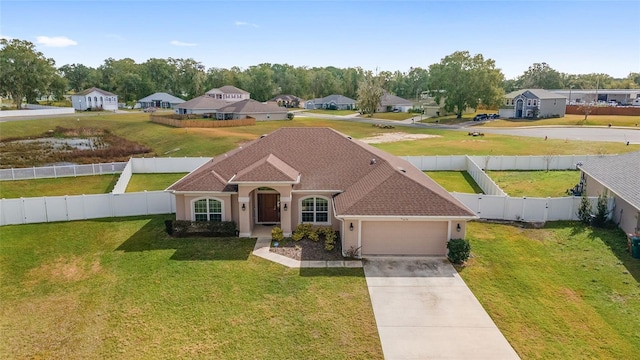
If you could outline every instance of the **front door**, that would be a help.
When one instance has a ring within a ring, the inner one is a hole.
[[[258,222],[263,223],[275,223],[280,222],[279,203],[279,194],[258,194]]]

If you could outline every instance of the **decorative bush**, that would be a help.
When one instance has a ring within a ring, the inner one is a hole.
[[[292,240],[299,241],[306,238],[312,241],[317,242],[322,238],[324,239],[324,246],[325,250],[330,251],[335,248],[335,243],[337,236],[336,232],[332,228],[328,226],[314,226],[310,224],[306,223],[302,223],[297,226],[292,235]]]
[[[295,115],[294,113],[290,112],[288,112],[287,115],[288,120],[293,120]]]
[[[591,220],[591,203],[587,197],[586,192],[587,191],[583,191],[581,198],[581,200],[578,211],[578,217],[582,223],[586,224],[590,224]]]
[[[464,239],[452,239],[447,243],[448,253],[448,258],[452,263],[457,264],[462,264],[469,259],[471,250],[470,245],[468,240]]]
[[[236,224],[232,221],[223,221],[219,222],[213,221],[192,221],[176,220],[172,222],[173,236],[177,237],[196,236],[221,237],[236,236]],[[165,224],[167,228],[169,227]]]
[[[345,252],[345,256],[348,258],[354,259],[359,258],[359,255],[360,247],[354,248],[353,246],[346,250]]]
[[[304,238],[308,238],[313,231],[313,227],[311,224],[305,223],[300,223],[302,224],[298,224],[292,235],[292,239],[295,241],[299,241],[303,239]]]
[[[282,242],[284,239],[283,230],[279,227],[274,227],[271,232],[272,240],[275,241]]]
[[[606,193],[605,193],[598,196],[596,207],[596,213],[593,219],[593,226],[600,227],[605,226],[608,220],[609,212],[607,207],[608,203],[608,197]]]
[[[335,231],[330,227],[326,226],[328,227],[322,227],[318,229],[318,230],[324,237],[325,250],[330,251],[334,249],[335,247],[335,241],[337,236]]]

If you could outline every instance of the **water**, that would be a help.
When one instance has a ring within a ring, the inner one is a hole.
[[[95,150],[104,147],[104,144],[98,145],[99,139],[95,137],[89,138],[42,138],[22,140],[16,140],[15,143],[28,143],[37,144],[57,150]]]

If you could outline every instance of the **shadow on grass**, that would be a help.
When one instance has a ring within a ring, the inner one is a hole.
[[[550,222],[545,225],[545,228],[563,228],[570,227],[570,236],[579,236],[587,232],[586,236],[589,240],[600,241],[605,244],[623,265],[636,281],[640,283],[640,259],[636,259],[632,257],[628,250],[627,243],[627,238],[624,232],[618,228],[599,228],[588,226],[579,222],[561,221],[559,222]]]
[[[466,171],[461,171],[463,177],[472,188],[475,193],[478,194],[484,194],[484,192],[480,186],[476,183],[475,179]]]
[[[164,217],[155,216],[134,234],[115,249],[116,251],[133,252],[139,252],[174,249],[175,251],[170,258],[172,260],[191,261],[208,260],[230,260],[243,261],[248,259],[255,244],[255,239],[247,238],[237,238],[233,237],[225,238],[209,238],[197,237],[175,238],[171,237],[165,232]]]

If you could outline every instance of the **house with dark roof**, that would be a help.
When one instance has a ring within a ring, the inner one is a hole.
[[[356,107],[356,101],[352,99],[342,95],[330,95],[323,98],[318,98],[306,101],[304,108],[313,110],[314,109],[346,110],[354,110]]]
[[[542,89],[520,89],[512,92],[504,96],[504,102],[500,107],[499,112],[500,118],[530,118],[532,119],[554,117],[564,117],[566,109],[566,97],[553,92]]]
[[[583,164],[578,166],[581,171],[581,183],[588,196],[598,196],[606,194],[614,199],[614,206],[611,217],[625,233],[640,233],[640,152],[630,153],[612,156],[604,156],[597,158],[591,158]]]
[[[181,104],[185,102],[185,100],[163,92],[158,92],[143,98],[139,100],[135,108],[140,108],[144,109],[146,108],[153,107],[163,109],[173,109],[176,105]]]
[[[79,111],[92,110],[105,110],[114,111],[118,109],[118,96],[110,92],[94,87],[93,87],[75,94],[71,96],[72,107]]]
[[[413,107],[413,102],[392,94],[387,93],[385,90],[380,100],[379,106],[377,107],[375,112],[391,112],[395,111],[400,112],[409,112]]]
[[[269,102],[273,102],[278,104],[278,106],[289,108],[297,108],[304,104],[304,100],[296,96],[292,95],[288,95],[284,94],[285,95],[279,95],[269,100]]]
[[[329,128],[281,128],[211,160],[170,186],[167,190],[174,194],[176,202],[176,219],[196,221],[235,221],[241,237],[249,237],[257,227],[276,224],[282,228],[285,236],[289,236],[299,223],[329,226],[339,231],[342,251],[357,250],[361,256],[378,255],[445,255],[448,240],[465,237],[467,220],[476,218],[475,214],[425,174],[408,162]]]
[[[220,108],[216,112],[216,119],[219,120],[243,119],[248,117],[252,117],[258,121],[277,120],[286,120],[288,112],[286,108],[281,107],[274,103],[263,103],[250,99],[247,99],[232,103]]]

